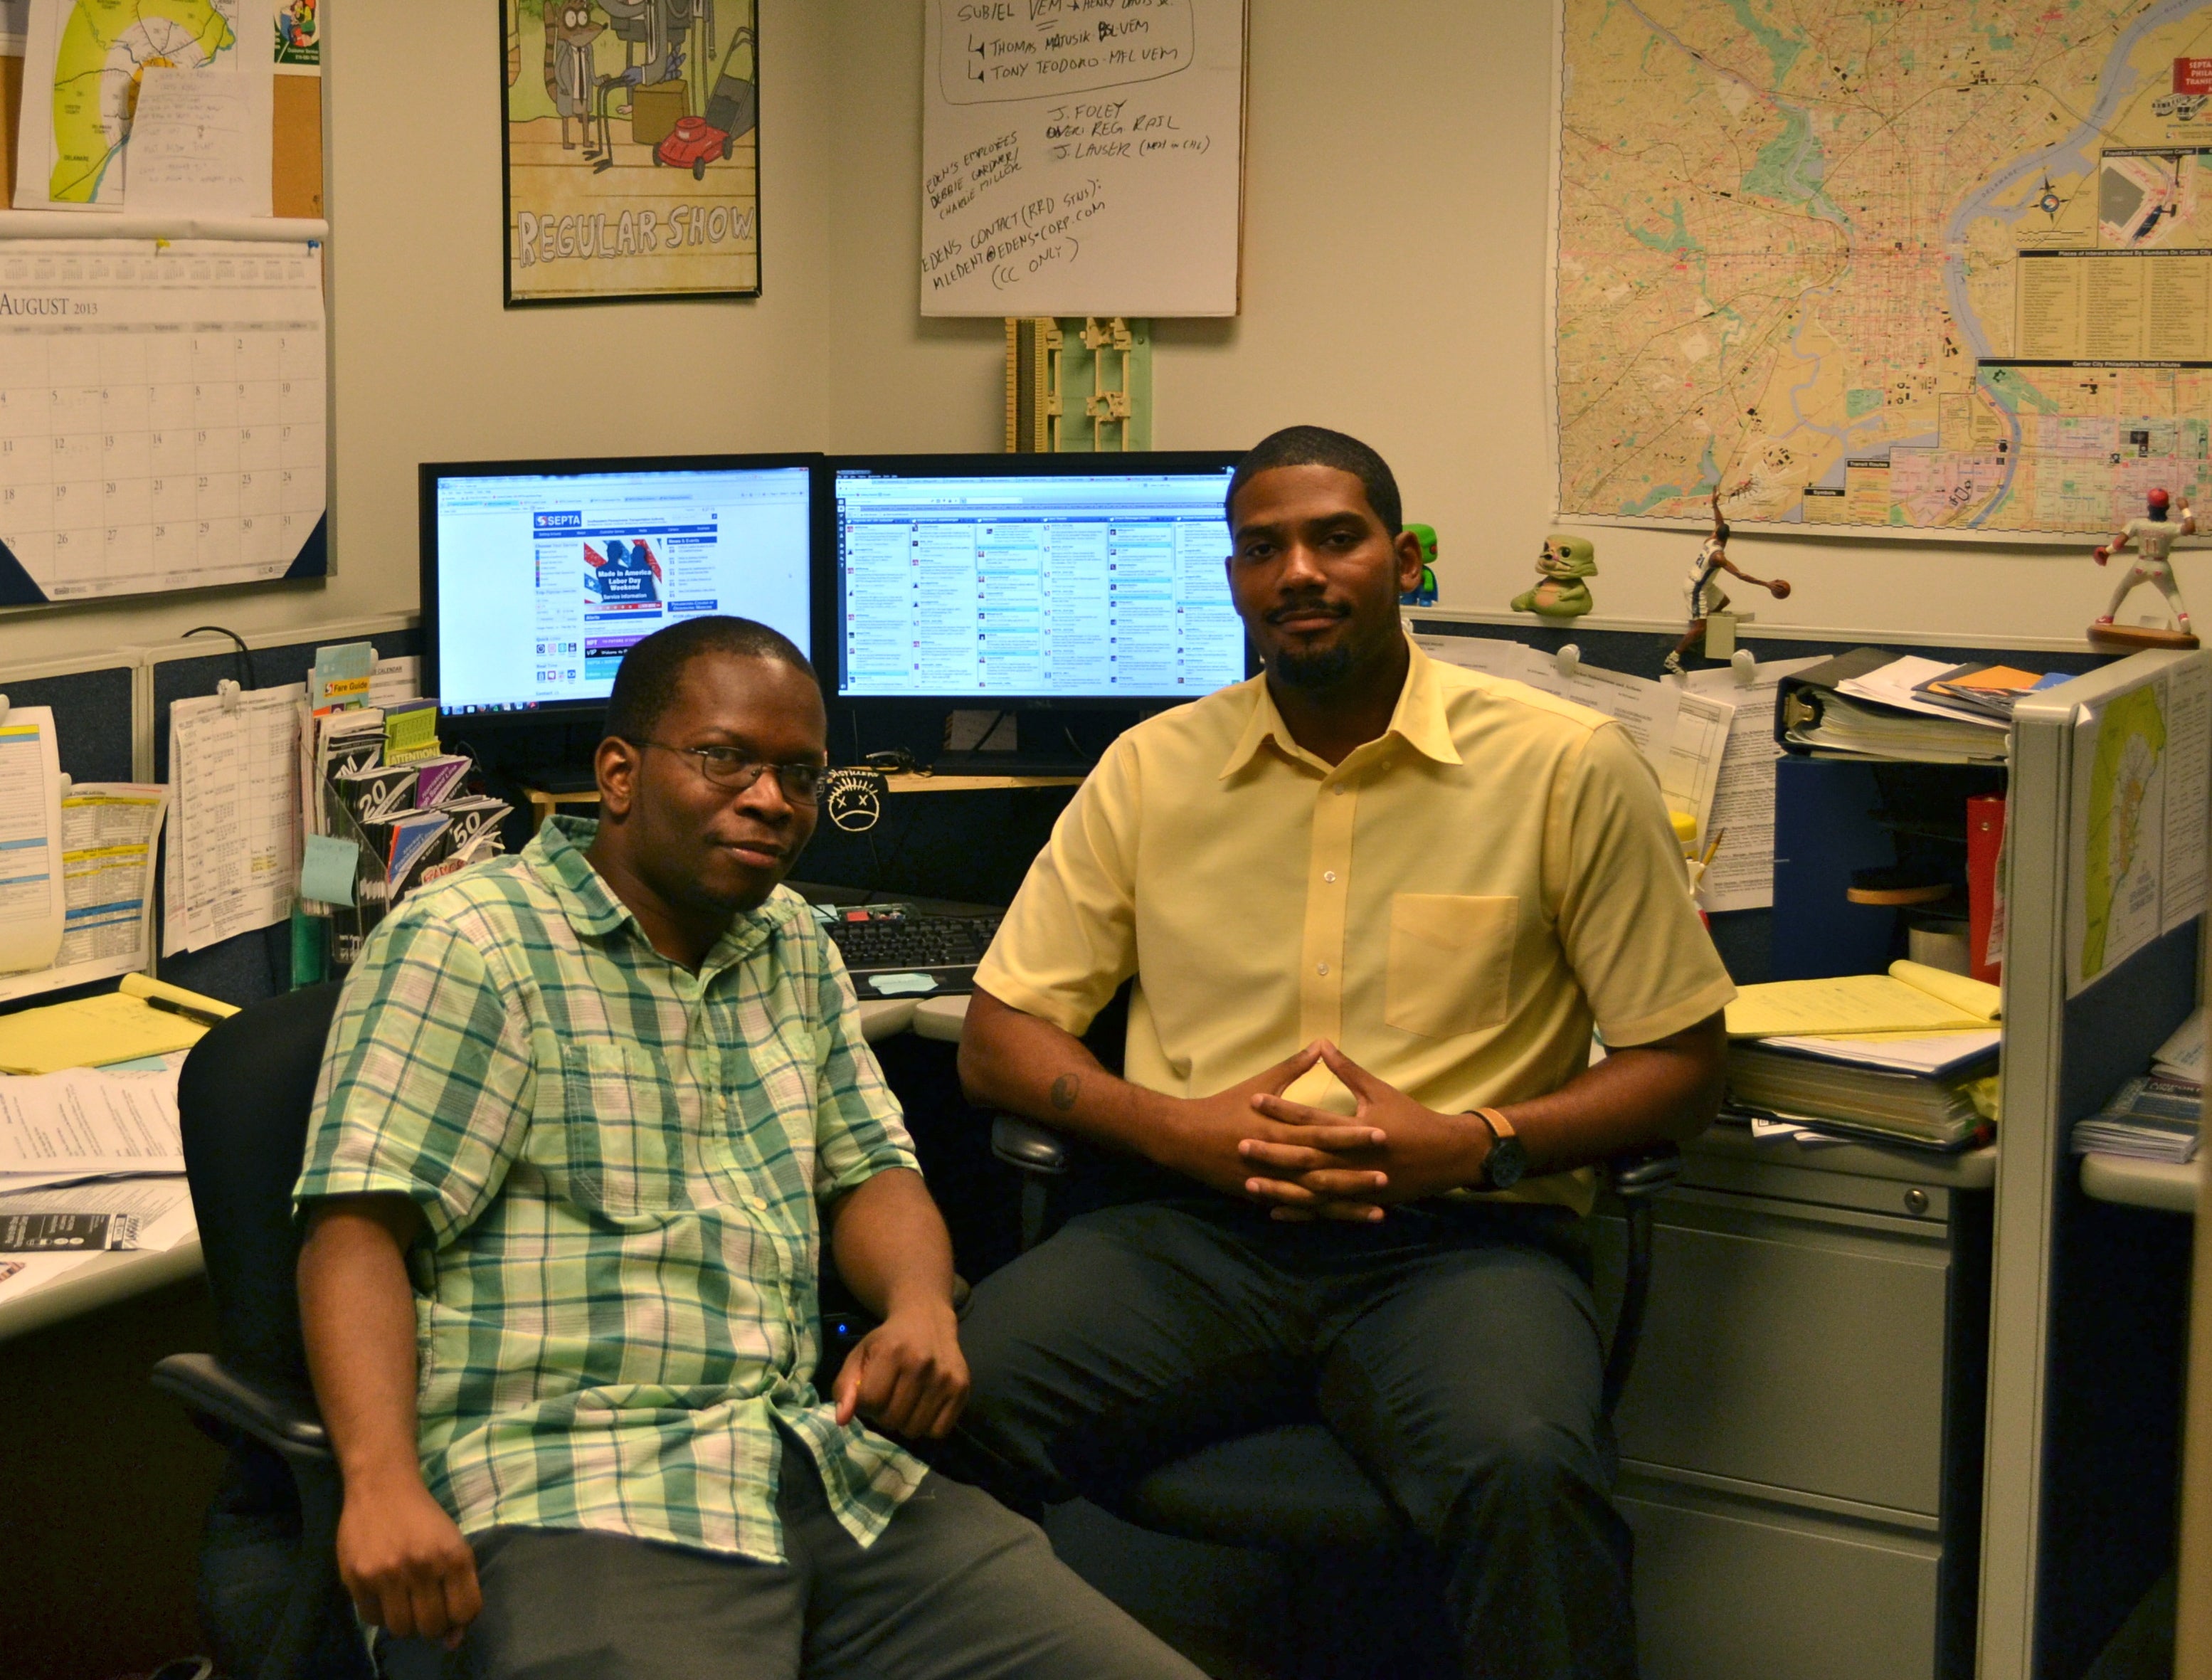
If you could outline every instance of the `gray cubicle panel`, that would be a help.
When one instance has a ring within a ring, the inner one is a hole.
[[[326,634],[308,641],[243,652],[223,638],[210,636],[207,653],[159,660],[152,666],[152,738],[155,780],[168,778],[170,712],[179,700],[213,695],[223,679],[241,680],[243,685],[262,689],[305,681],[318,648],[340,639],[371,639],[381,658],[419,654],[422,634],[416,629],[393,629],[363,637]],[[287,989],[291,983],[289,928],[282,923],[204,948],[161,959],[158,970],[163,980],[241,1006]]]
[[[2083,1673],[2173,1560],[2193,1228],[2191,1220],[2095,1201],[2083,1195],[2076,1172],[2060,1171],[2053,1208],[2033,1674],[2040,1680],[2069,1680]],[[2060,1075],[2062,1129],[2100,1110],[2123,1082],[2146,1069],[2154,1051],[2191,1009],[2196,995],[2200,923],[2191,922],[2137,953],[2106,980],[2066,1003]]]
[[[133,703],[135,666],[123,664],[73,673],[9,679],[0,677],[0,692],[5,693],[11,706],[50,706],[57,719],[57,742],[61,771],[77,782],[128,782],[133,779]]]

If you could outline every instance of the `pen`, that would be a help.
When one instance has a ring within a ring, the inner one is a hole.
[[[1717,853],[1727,832],[1725,828],[1715,832],[1703,856],[1699,861],[1702,865],[1710,865]]]
[[[219,1024],[225,1017],[191,1006],[165,996],[148,994],[142,1000],[149,1006],[179,1015],[208,1026]]]

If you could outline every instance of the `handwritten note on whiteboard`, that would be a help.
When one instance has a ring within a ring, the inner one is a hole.
[[[920,301],[923,315],[1233,315],[1237,307],[1245,0],[931,0],[925,64]]]

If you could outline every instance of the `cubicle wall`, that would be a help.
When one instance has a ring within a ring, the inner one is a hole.
[[[171,644],[124,648],[78,660],[19,666],[0,673],[0,691],[12,705],[49,704],[55,710],[60,770],[76,782],[167,781],[169,714],[179,700],[215,694],[226,679],[255,689],[304,681],[319,646],[345,641],[371,640],[383,658],[418,654],[420,633],[412,617],[393,617],[334,623],[302,637],[296,632],[247,636],[244,651],[225,635],[200,635]],[[242,1005],[289,988],[289,930],[281,924],[154,964],[165,979]],[[33,1007],[63,995],[49,994],[10,1001],[8,1010]],[[155,949],[159,952],[163,881],[156,874]]]
[[[2094,748],[2077,727],[2083,711],[2212,654],[2142,654],[2022,703],[2016,716],[2008,816],[2010,930],[2005,971],[2006,1044],[1995,1247],[1979,1673],[1987,1680],[2077,1680],[2172,1559],[2189,1238],[2185,1224],[2087,1201],[2068,1153],[2071,1127],[2138,1072],[2197,1002],[2202,916],[2175,925],[2069,999],[2066,945],[2088,884],[2074,848],[2077,754]]]

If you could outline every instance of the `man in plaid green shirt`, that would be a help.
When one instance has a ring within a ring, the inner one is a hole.
[[[311,1370],[344,1482],[339,1571],[364,1620],[396,1635],[466,1641],[471,1671],[483,1675],[1160,1676],[1188,1680],[1192,1670],[1054,1561],[1039,1531],[981,1494],[937,1477],[894,1439],[944,1436],[966,1398],[948,1242],[833,948],[782,879],[812,832],[827,732],[819,691],[799,650],[763,625],[697,619],[646,638],[623,663],[598,758],[603,822],[554,819],[525,851],[417,892],[368,942],[333,1026],[297,1199],[307,1218],[299,1282]],[[817,1395],[817,1276],[825,1224],[841,1275],[883,1322],[853,1349],[829,1397]]]

